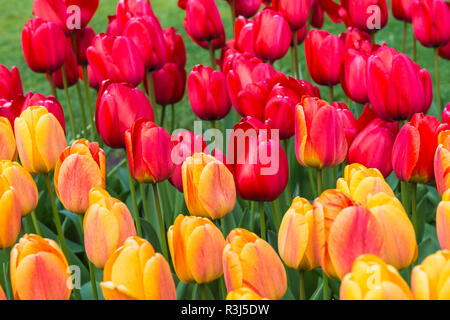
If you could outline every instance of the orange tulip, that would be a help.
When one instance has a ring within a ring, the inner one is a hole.
[[[17,152],[16,143],[13,130],[11,124],[8,119],[4,117],[0,117],[0,160],[15,160],[17,157]]]
[[[197,153],[192,156],[187,158],[182,165],[182,178],[185,201],[190,214],[194,216],[206,217],[215,220],[223,217],[234,209],[236,198],[236,190],[233,175],[223,163],[211,156],[201,153]]]
[[[21,225],[21,209],[18,192],[15,188],[11,186],[6,177],[0,174],[0,249],[10,248],[16,241],[20,231]]]
[[[446,130],[441,132],[438,136],[438,146],[435,153],[434,162],[434,170],[436,185],[439,194],[442,196],[447,189],[450,188],[450,130]]]
[[[287,289],[287,281],[286,272],[282,262],[275,251],[268,242],[264,241],[255,234],[247,230],[238,228],[231,231],[227,238],[227,243],[223,252],[223,256],[224,276],[228,292],[234,291],[240,288],[250,288],[261,297],[274,300],[281,299],[284,295]]]
[[[136,236],[136,231],[132,217],[126,205],[117,199],[110,196],[107,191],[101,188],[93,188],[89,193],[89,207],[85,214],[83,223],[84,233],[84,240],[87,257],[98,269],[103,269],[108,259],[125,241],[129,236]]]
[[[414,297],[418,300],[450,300],[450,250],[442,250],[430,255],[422,261],[422,263],[414,268],[411,275],[411,286]]]
[[[356,259],[350,272],[343,278],[340,289],[340,300],[412,300],[413,296],[407,284],[398,272],[393,266],[386,264],[383,260],[376,256],[368,254],[360,256]]]
[[[16,140],[19,157],[24,168],[31,173],[48,173],[53,170],[60,155],[66,146],[66,141],[64,131],[56,117],[45,108],[41,106],[33,106],[24,110],[20,116],[16,118],[14,123]]]
[[[0,301],[2,301],[7,300],[7,299],[3,290],[0,284]]]
[[[72,283],[68,263],[61,250],[55,241],[31,234],[25,234],[13,248],[11,252],[11,282],[15,300],[65,300],[69,299],[72,289]]]
[[[90,142],[84,139],[76,141],[62,152],[55,166],[54,183],[57,196],[68,211],[79,214],[85,213],[89,206],[89,191],[95,187],[105,187],[105,155],[103,150],[99,146],[97,142]]]
[[[228,293],[226,297],[226,300],[267,300],[265,299],[264,299],[252,290],[248,288],[244,287],[242,287]]]
[[[176,292],[175,287],[168,262],[164,258],[161,254],[155,252],[151,244],[147,241],[138,237],[129,237],[120,248],[116,250],[106,263],[101,284],[102,291],[106,300],[176,300]]]
[[[22,217],[26,216],[35,209],[38,203],[38,190],[35,182],[29,172],[24,169],[19,163],[7,160],[3,160],[5,161],[0,161],[0,175],[6,178],[9,184],[15,189],[20,192],[20,196],[16,198],[20,204]]]
[[[222,259],[222,253],[225,246],[225,240],[220,230],[208,219],[199,217],[178,215],[173,225],[169,229],[167,234],[170,252],[175,271],[179,279],[185,283],[190,283],[195,282],[200,284],[210,282],[218,278],[223,274]]]
[[[441,249],[450,250],[450,188],[442,195],[442,200],[439,204],[437,208],[436,221],[436,226],[437,234]]]
[[[284,216],[278,234],[278,250],[282,259],[288,267],[299,270],[311,270],[319,266],[319,261],[313,246],[313,230],[314,224],[313,211],[313,207],[305,198],[296,197],[293,201],[290,207]]]

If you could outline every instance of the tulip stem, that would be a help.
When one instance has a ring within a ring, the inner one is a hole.
[[[49,74],[48,81],[50,85],[51,89],[51,94],[57,99],[58,99],[57,96],[57,91],[55,85],[53,81],[53,75],[51,74]]]
[[[92,105],[90,92],[90,88],[88,74],[87,67],[83,65],[82,69],[84,84],[85,94],[88,107],[89,117],[90,122],[91,126],[91,139],[94,140],[95,138],[95,133],[96,127],[94,122],[95,112],[95,111]]]
[[[236,17],[235,1],[234,0],[230,0],[230,4],[231,14],[233,30],[234,30],[235,23]]]
[[[39,226],[39,222],[36,216],[36,214],[34,210],[31,212],[31,216],[34,228],[37,235],[42,236],[42,234],[41,230]]]
[[[329,300],[328,287],[328,278],[325,272],[322,269],[323,276],[322,274],[323,286],[323,299],[325,300]]]
[[[407,183],[403,181],[401,181],[401,195],[402,203],[406,212],[409,213],[409,205],[408,196]]]
[[[300,78],[299,71],[298,52],[298,43],[297,34],[295,30],[293,33],[293,45],[294,63],[294,72],[296,79],[298,79]]]
[[[439,65],[439,51],[438,53],[439,48],[434,48],[434,52],[435,72],[436,89],[437,101],[437,105],[438,117],[440,118],[442,114],[442,104],[441,99],[440,84]]]
[[[150,217],[148,205],[145,189],[145,185],[142,183],[139,184],[140,188],[140,191],[142,199],[143,207],[145,215],[145,218],[148,220],[146,221],[150,221]]]
[[[418,236],[419,228],[418,224],[417,209],[416,204],[417,206],[417,183],[412,183],[412,193],[411,191],[412,199],[411,209],[412,215],[412,221],[414,228],[417,241],[419,241]]]
[[[156,104],[155,88],[152,74],[153,73],[149,72],[146,74],[147,78],[147,83],[150,100],[151,104],[153,108],[156,108]],[[162,124],[161,125],[162,127]]]
[[[276,229],[279,230],[280,224],[280,217],[278,209],[276,205],[276,200],[275,200],[271,202],[271,206],[274,217],[275,222],[276,226]]]
[[[127,155],[125,155],[125,158],[127,162],[127,166],[128,170],[127,169],[128,174],[130,190],[133,205],[135,221],[136,223],[136,227],[137,235],[142,238],[142,231],[141,227],[140,218],[137,201],[136,196],[136,192],[133,178],[132,177],[129,164]]]
[[[65,66],[63,64],[62,68],[64,89],[66,97],[70,123],[72,134],[72,139],[75,140],[76,138],[76,134],[75,125],[70,97],[67,81],[67,74]]]
[[[211,67],[214,69],[216,69],[216,61],[215,54],[212,41],[209,41],[208,44],[209,51],[210,57]]]
[[[162,106],[162,110],[160,124],[161,127],[164,127],[165,113],[166,110],[165,106]]]
[[[260,200],[259,205],[260,220],[261,238],[264,240],[266,240],[266,232],[265,217],[264,206],[264,202]]]
[[[119,168],[123,166],[126,162],[127,161],[126,158],[124,159],[118,163],[115,167],[110,170],[107,175],[107,178],[109,178],[117,172]]]
[[[417,40],[413,32],[412,36],[413,42],[413,61],[416,62],[417,62]]]
[[[203,300],[207,300],[206,289],[206,284],[202,283],[197,285],[200,287],[201,299]]]
[[[304,274],[304,270],[300,270],[299,272],[300,288],[300,300],[305,300],[305,285]]]
[[[305,168],[308,170],[308,174],[312,191],[313,195],[314,198],[318,196],[317,193],[317,189],[316,189],[314,180],[313,175],[313,170],[310,168]]]
[[[320,196],[322,192],[323,189],[322,184],[322,169],[316,169],[317,175],[317,186],[318,196]]]
[[[76,85],[78,95],[80,103],[82,126],[83,124],[83,135],[86,136],[87,136],[87,123],[85,107],[82,96],[81,89],[79,82],[77,82]],[[91,133],[91,142],[94,138],[92,134]]]
[[[163,251],[163,254],[167,261],[169,261],[169,260],[166,237],[165,228],[163,219],[161,207],[159,199],[157,184],[156,183],[152,184],[155,201],[158,217],[160,229],[161,242],[161,246]]]
[[[334,101],[334,88],[333,86],[329,86],[329,101],[330,99],[329,103],[332,104]]]
[[[373,33],[370,33],[370,40],[372,44],[375,44],[376,42],[375,36],[375,32],[371,32]]]
[[[175,109],[174,104],[171,104],[171,117],[172,115],[171,120],[171,132],[175,130]]]
[[[406,53],[406,46],[407,34],[408,24],[405,20],[404,24],[403,33],[402,51],[404,53]]]

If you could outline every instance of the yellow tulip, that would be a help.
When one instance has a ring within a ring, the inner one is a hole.
[[[0,249],[10,248],[16,241],[20,231],[21,225],[21,207],[19,199],[18,190],[11,186],[7,179],[2,175],[0,175]]]
[[[8,119],[4,117],[0,117],[0,160],[15,160],[17,157],[17,152],[16,143],[13,130],[11,124]]]
[[[446,189],[448,190],[443,194],[442,199],[437,208],[436,221],[436,226],[437,234],[440,245],[442,249],[450,250],[450,189]]]

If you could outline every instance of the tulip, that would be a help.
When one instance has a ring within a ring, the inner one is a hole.
[[[226,89],[225,77],[221,71],[216,71],[208,66],[196,65],[193,69],[188,78],[188,82],[187,84],[189,101],[194,112],[201,120],[219,120],[225,117],[229,113],[231,106]]]
[[[120,28],[119,30],[118,20],[116,15],[109,15],[108,18],[108,24],[106,32],[107,35],[116,37],[121,35]]]
[[[69,34],[71,30],[68,29],[67,23],[68,19],[68,15],[67,8],[63,0],[52,0],[54,1],[46,0],[33,0],[33,15],[34,15],[46,21],[51,22],[55,24],[65,32]]]
[[[143,58],[146,70],[152,72],[161,69],[166,62],[166,51],[162,29],[160,24],[156,17],[148,16],[140,17],[132,18],[128,21],[123,30],[123,35],[129,38],[135,45]]]
[[[87,57],[86,52],[88,48],[91,44],[95,36],[96,35],[94,30],[89,26],[76,31],[75,35],[76,53],[76,57],[78,65],[85,66],[89,63]]]
[[[422,68],[411,60],[406,54],[398,54],[396,50],[383,46],[374,52],[368,59],[367,74],[367,82],[368,96],[375,112],[382,119],[388,121],[409,119],[414,113],[427,112],[432,102],[432,88],[431,77],[428,71]]]
[[[345,49],[344,42],[337,36],[330,34],[326,31],[322,30],[311,30],[308,35],[305,41],[305,53],[308,70],[313,81],[321,85],[333,86],[339,83],[339,76],[344,62],[345,54]]]
[[[65,61],[63,66],[65,69],[66,75],[67,87],[70,87],[74,85],[78,82],[80,76],[78,68],[76,56],[75,56],[72,45],[68,42],[66,48]],[[57,88],[61,90],[65,88],[64,84],[62,68],[52,74],[52,80],[54,84]],[[68,41],[71,41],[70,38]]]
[[[296,34],[295,32],[297,39],[297,45],[301,44],[306,38],[309,31],[308,29],[308,25],[305,25],[304,27],[296,31]],[[295,46],[294,45],[294,37],[293,35],[293,40],[291,44],[291,47]]]
[[[105,153],[99,146],[97,142],[90,142],[84,139],[81,139],[74,142],[61,153],[55,167],[54,182],[56,193],[61,202],[68,211],[79,214],[84,214],[89,206],[89,193],[92,188],[97,187],[105,187]]]
[[[444,109],[442,113],[442,123],[447,123],[450,127],[450,102]]]
[[[248,288],[244,287],[242,287],[228,293],[226,297],[226,300],[267,300],[265,299],[264,299],[252,290]]]
[[[16,241],[20,231],[21,225],[21,202],[19,199],[19,193],[22,190],[15,189],[4,175],[0,172],[0,218],[1,216],[0,225],[0,249],[5,249],[13,246]]]
[[[241,16],[237,18],[234,28],[235,38],[235,47],[239,52],[243,53],[247,53],[253,56],[256,56],[256,53],[254,52],[253,37],[253,25],[254,25],[253,21],[247,20]]]
[[[349,109],[345,103],[334,102],[332,105],[338,111],[338,115],[340,118],[343,125],[344,130],[347,142],[347,145],[350,146],[353,140],[357,133],[357,123],[352,112]]]
[[[69,10],[71,6],[77,6],[79,9],[80,7],[81,19],[81,28],[85,28],[89,23],[93,17],[97,10],[99,5],[100,0],[64,0],[65,3],[68,8],[69,15],[72,12]]]
[[[295,146],[297,159],[302,166],[319,169],[335,166],[344,161],[348,148],[344,129],[341,120],[336,109],[323,100],[313,97],[304,97],[301,103],[296,107],[295,126]]]
[[[184,26],[187,33],[190,37],[196,41],[201,42],[207,41],[207,43],[224,35],[224,30],[222,21],[218,10],[214,0],[193,0],[186,3],[186,16],[184,22]]]
[[[439,47],[447,44],[450,40],[450,5],[443,0],[424,0],[420,1],[416,1],[412,7],[412,22],[414,34],[421,44],[426,47]]]
[[[262,59],[273,62],[284,57],[289,49],[290,44],[292,40],[292,34],[288,23],[282,15],[276,11],[271,9],[264,9],[255,16],[253,28],[253,36],[254,50],[257,56]]]
[[[17,152],[16,143],[14,135],[13,129],[8,119],[4,117],[0,117],[0,160],[15,160],[17,157]]]
[[[144,78],[145,72],[145,62],[138,49],[130,39],[122,36],[114,37],[103,34],[99,34],[92,40],[92,44],[86,51],[88,62],[94,77],[100,81],[109,80],[116,83],[126,82],[134,86],[139,85]]]
[[[72,290],[72,282],[68,263],[63,253],[58,245],[55,241],[32,234],[25,234],[13,248],[11,252],[11,282],[15,300],[68,300]]]
[[[391,8],[393,16],[397,19],[403,21],[407,22],[411,22],[412,18],[412,8],[414,4],[415,0],[393,0],[391,3]]]
[[[309,17],[312,4],[314,0],[302,0],[298,1],[288,0],[274,0],[272,4],[273,8],[281,13],[290,25],[292,31],[296,31],[305,26]]]
[[[161,254],[155,252],[151,244],[147,241],[138,237],[129,237],[120,248],[116,250],[108,260],[105,266],[103,276],[103,280],[100,284],[104,296],[106,300],[176,300],[176,291],[168,262],[164,258]]]
[[[348,150],[347,162],[350,164],[353,163],[358,163],[370,168],[377,168],[383,175],[385,177],[389,176],[393,169],[392,164],[392,150],[398,130],[398,123],[391,123],[378,119],[374,119],[360,132],[356,136],[353,141]]]
[[[237,16],[242,16],[248,19],[255,15],[258,12],[262,2],[262,0],[226,0],[232,8],[233,11],[234,9],[234,15]]]
[[[98,268],[103,270],[108,260],[118,248],[122,246],[127,238],[132,236],[136,236],[136,231],[131,213],[123,202],[110,196],[108,192],[102,188],[94,187],[89,193],[89,206],[84,217],[83,225],[84,233],[84,241],[87,257]]]
[[[411,119],[411,121],[405,124],[400,131],[395,140],[392,151],[392,156],[393,168],[399,180],[414,183],[428,183],[434,179],[434,156],[437,146],[437,139],[440,132],[449,128],[448,124],[441,124],[438,119],[433,116],[427,116],[421,113],[415,113]]]
[[[21,113],[20,117],[15,119],[15,134],[18,152],[22,164],[25,169],[32,173],[49,173],[53,170],[61,153],[66,148],[66,141],[64,131],[56,117],[52,114],[48,112],[46,108],[38,106],[30,107]]]
[[[183,38],[180,34],[176,33],[176,29],[172,27],[163,30],[164,41],[166,50],[166,54],[167,62],[172,62],[176,64],[183,69],[186,65],[186,50]]]
[[[319,266],[318,258],[314,250],[313,239],[313,228],[314,226],[313,207],[305,198],[296,197],[293,201],[290,207],[284,216],[278,234],[278,251],[282,259],[287,266],[293,269],[300,270],[312,270]]]
[[[446,130],[439,133],[438,138],[436,152],[434,156],[434,173],[436,182],[436,186],[438,193],[442,196],[446,190],[450,187],[450,177],[449,173],[450,157],[450,130]]]
[[[0,64],[0,99],[11,100],[19,96],[23,96],[23,91],[22,82],[19,70],[16,66],[12,66],[11,71],[6,67]]]
[[[182,166],[182,176],[184,195],[187,207],[191,215],[195,216],[204,217],[214,220],[222,218],[233,210],[236,202],[236,190],[232,173],[227,168],[224,164],[213,157],[202,153],[196,153],[185,160]]]
[[[351,271],[343,278],[340,289],[340,300],[412,300],[413,296],[407,284],[397,270],[392,266],[386,263],[377,256],[367,254],[361,256],[355,260]]]
[[[442,250],[430,255],[422,261],[422,263],[414,268],[411,275],[411,286],[413,295],[416,300],[450,300],[450,289],[449,291],[450,283],[450,251],[446,250]]]
[[[117,5],[116,16],[119,34],[123,33],[125,26],[129,20],[135,17],[144,17],[148,16],[156,18],[155,14],[154,14],[149,0],[120,0]]]
[[[180,67],[175,63],[170,62],[165,64],[162,69],[152,72],[153,81],[155,89],[155,96],[156,102],[160,105],[164,106],[177,103],[181,101],[183,97],[185,92],[186,80],[186,73],[185,69]]]
[[[445,45],[440,47],[438,51],[440,57],[447,60],[450,60],[450,41]]]
[[[16,198],[20,204],[21,212],[22,217],[26,216],[33,211],[36,207],[38,203],[38,190],[35,182],[29,172],[24,169],[21,165],[16,162],[11,161],[7,160],[2,160],[4,161],[0,161],[0,174],[7,180],[8,184],[14,188],[18,192],[20,192],[20,197]]]
[[[357,49],[361,47],[360,43],[365,43],[365,41],[370,41],[370,35],[367,33],[357,28],[352,27],[348,27],[345,33],[341,33],[339,36],[344,42],[345,46],[347,50],[352,49]]]
[[[176,168],[173,174],[169,179],[169,182],[174,186],[181,192],[183,192],[182,171],[182,166],[185,160],[189,157],[196,153],[202,153],[210,154],[206,143],[201,135],[196,135],[190,131],[182,131],[173,135],[172,136],[172,141],[174,144],[174,148],[172,154],[172,159],[176,166]]]
[[[103,141],[109,146],[113,148],[121,148],[125,147],[124,134],[126,130],[130,129],[136,120],[143,118],[153,121],[154,117],[152,106],[144,93],[138,89],[126,84],[114,84],[110,82],[104,82],[99,92],[96,106],[95,119],[96,128]]]
[[[4,300],[3,301],[7,300],[7,297],[6,297],[4,292],[1,286],[0,287],[0,300]]]
[[[174,268],[177,275],[180,280],[185,283],[191,283],[195,282],[199,284],[207,283],[215,280],[223,274],[222,255],[225,245],[225,240],[220,230],[208,219],[199,217],[178,215],[173,225],[169,228],[167,234],[169,246]]]
[[[378,31],[386,26],[388,21],[389,16],[387,4],[386,0],[363,0],[361,1],[348,1],[347,6],[349,15],[355,27],[361,30],[369,33]]]
[[[156,125],[151,121],[146,119],[139,119],[134,123],[132,127],[125,132],[125,142],[128,158],[130,171],[136,181],[140,183],[150,183],[154,184],[170,178],[175,170],[175,165],[171,157],[173,146],[170,135],[163,128]]]
[[[442,196],[442,200],[439,204],[437,208],[436,217],[436,229],[439,242],[440,246],[443,250],[450,250],[450,193],[449,188]]]
[[[227,238],[226,246],[223,251],[223,260],[224,276],[227,289],[229,293],[241,288],[248,288],[258,295],[264,298],[275,300],[281,299],[284,295],[287,289],[287,281],[286,272],[280,259],[273,248],[265,241],[261,239],[255,234],[247,230],[238,228],[231,231]]]
[[[22,34],[22,45],[25,61],[32,71],[40,73],[52,73],[58,70],[64,63],[67,42],[63,31],[57,24],[50,22],[46,22],[40,18],[33,18],[25,25]]]
[[[323,27],[324,21],[324,13],[319,0],[313,0],[313,3],[311,9],[311,15],[310,22],[311,26],[315,28],[320,29]]]
[[[51,96],[46,97],[39,93],[35,93],[29,92],[26,96],[21,108],[18,112],[16,116],[20,116],[21,113],[29,107],[36,106],[41,106],[47,109],[49,113],[53,114],[56,117],[65,132],[65,119],[63,110],[61,105],[55,97]],[[14,124],[14,121],[11,123]]]

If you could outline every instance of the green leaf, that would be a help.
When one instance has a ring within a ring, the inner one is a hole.
[[[94,300],[94,296],[92,288],[92,285],[90,281],[89,281],[82,285],[80,291],[80,292],[82,300]],[[99,282],[97,280],[96,283],[98,298],[100,300],[104,300],[104,299]]]
[[[141,219],[141,222],[142,230],[144,234],[144,238],[148,240],[152,245],[154,248],[156,252],[162,252],[160,242],[160,238],[158,234],[155,230],[151,223],[144,219]],[[159,231],[159,227],[158,225],[158,229]]]

